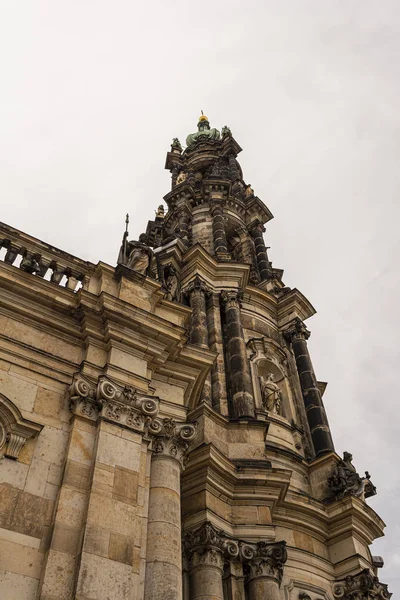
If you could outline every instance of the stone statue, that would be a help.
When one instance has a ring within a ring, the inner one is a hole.
[[[181,154],[182,150],[182,146],[178,138],[176,137],[174,137],[171,146],[171,151],[176,154]]]
[[[254,191],[250,184],[248,185],[247,186],[245,192],[245,197],[248,198],[252,196],[254,196]]]
[[[332,492],[335,499],[340,499],[347,495],[349,495],[363,498],[376,494],[376,489],[370,481],[370,476],[368,472],[366,472],[366,478],[361,478],[352,463],[353,458],[351,454],[347,452],[343,452],[343,458],[335,467],[333,475],[328,478],[328,485]]]
[[[181,171],[178,176],[176,182],[177,186],[178,185],[186,180],[187,176],[185,172]]]
[[[165,215],[165,210],[163,205],[159,205],[157,210],[156,213],[156,219],[164,219]]]
[[[231,129],[227,126],[223,126],[221,132],[222,133],[222,137],[229,136],[233,135],[232,134]]]
[[[260,376],[260,382],[262,398],[262,402],[265,410],[276,414],[280,414],[280,409],[282,398],[282,393],[278,385],[274,381],[274,377],[272,373],[269,373],[266,378]]]
[[[178,277],[175,269],[172,265],[168,265],[164,268],[163,277],[163,286],[166,292],[166,296],[165,296],[167,300],[179,302],[180,300],[180,287]]]
[[[146,243],[146,234],[141,234],[138,241],[128,241],[128,231],[125,231],[118,259],[118,264],[124,265],[138,273],[146,276],[149,274],[153,252],[150,247]]]

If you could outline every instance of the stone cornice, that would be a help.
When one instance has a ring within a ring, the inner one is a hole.
[[[380,583],[378,578],[371,573],[369,569],[365,569],[354,575],[349,575],[343,580],[334,584],[332,589],[334,598],[342,600],[389,600],[392,595],[388,590],[387,584]]]
[[[182,285],[184,286],[196,273],[216,292],[228,286],[242,289],[247,286],[249,277],[250,265],[242,263],[219,262],[213,257],[199,244],[194,244],[185,254],[183,258],[184,262],[182,273]]]

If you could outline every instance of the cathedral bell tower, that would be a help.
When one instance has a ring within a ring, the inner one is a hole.
[[[186,405],[188,422],[197,423],[197,434],[189,449],[189,459],[181,478],[182,545],[182,587],[184,600],[279,600],[350,598],[353,591],[362,590],[372,599],[377,589],[383,599],[391,596],[376,577],[378,563],[370,553],[369,544],[382,533],[383,524],[364,500],[376,492],[368,474],[361,478],[352,463],[352,456],[346,452],[341,460],[335,451],[322,397],[327,384],[317,381],[307,343],[310,333],[304,321],[316,312],[300,291],[283,284],[283,271],[271,265],[263,235],[267,224],[274,216],[245,179],[237,158],[241,150],[228,127],[212,129],[207,117],[201,114],[196,132],[187,135],[185,151],[176,137],[173,141],[164,166],[171,172],[171,189],[164,197],[168,210],[161,205],[140,241],[147,274],[161,283],[166,302],[190,306],[186,344],[214,357],[211,365]],[[146,570],[146,590],[152,590],[145,598],[156,598],[156,589],[166,589],[162,582],[155,582],[153,570]],[[180,598],[180,593],[167,595],[163,598]],[[151,245],[152,258],[144,254]]]

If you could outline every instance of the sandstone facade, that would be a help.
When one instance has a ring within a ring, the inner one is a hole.
[[[0,597],[4,600],[123,600],[315,600],[339,598],[390,598],[384,584],[380,584],[369,544],[383,533],[384,524],[364,499],[376,491],[369,478],[360,478],[347,455],[342,461],[335,451],[322,399],[325,386],[316,379],[307,345],[309,333],[303,322],[315,312],[310,302],[296,289],[285,288],[282,271],[271,266],[263,237],[264,226],[273,216],[244,180],[237,156],[241,149],[227,127],[220,134],[201,116],[198,132],[189,137],[186,151],[175,139],[165,162],[172,175],[172,189],[165,197],[168,213],[161,207],[140,242],[124,242],[117,267],[88,263],[6,225],[0,226],[0,461]]]

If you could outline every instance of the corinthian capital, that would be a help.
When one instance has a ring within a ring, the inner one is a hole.
[[[211,290],[203,280],[197,274],[194,279],[189,282],[187,286],[183,290],[184,294],[189,296],[193,293],[200,293],[206,295],[210,294]]]
[[[294,339],[300,339],[307,340],[311,334],[303,322],[300,318],[296,317],[292,322],[287,329],[282,332],[285,338],[289,343],[293,343]]]
[[[233,308],[241,308],[241,302],[243,298],[243,292],[240,290],[223,290],[221,293],[221,298],[222,302],[226,309]]]
[[[160,419],[156,418],[149,422],[148,429],[148,433],[152,436],[153,442],[152,446],[154,454],[162,457],[175,458],[184,468],[187,458],[187,453],[190,443],[194,440],[197,430],[197,423],[185,423],[177,422],[171,418]]]
[[[349,575],[342,581],[334,584],[333,589],[333,596],[338,599],[345,600],[388,600],[392,595],[387,589],[387,584],[380,583],[378,578],[373,575],[367,568],[355,575]]]
[[[199,528],[186,534],[184,538],[183,545],[186,557],[189,559],[192,568],[202,564],[223,566],[225,559],[237,559],[239,555],[239,545],[237,541],[226,536],[223,531],[216,528],[208,521]]]
[[[272,543],[262,541],[255,544],[242,544],[240,548],[242,559],[247,565],[249,578],[260,577],[260,576],[275,579],[280,585],[283,575],[283,568],[287,558],[286,544],[284,541],[280,542]]]

